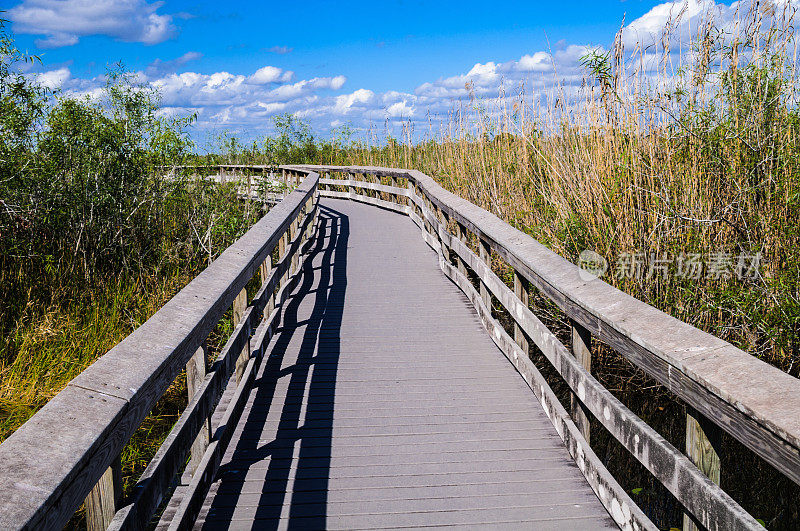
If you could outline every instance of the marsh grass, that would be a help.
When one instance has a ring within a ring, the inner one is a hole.
[[[800,161],[800,116],[796,102],[797,77],[793,11],[756,3],[750,11],[740,13],[735,24],[717,28],[711,16],[699,24],[690,43],[678,54],[671,48],[673,20],[657,45],[624,51],[619,37],[610,51],[594,50],[584,56],[584,89],[571,92],[556,85],[550,94],[531,93],[520,85],[509,97],[502,88],[498,99],[481,99],[468,83],[469,101],[458,101],[438,129],[431,127],[419,142],[412,123],[407,123],[402,138],[372,136],[336,151],[328,163],[415,168],[435,177],[444,187],[486,209],[576,264],[582,250],[593,250],[605,257],[611,267],[603,279],[621,290],[680,319],[728,341],[796,377],[800,374]],[[800,525],[799,488],[728,436],[724,437],[722,486],[757,518],[762,518],[770,529],[793,529]],[[685,406],[672,394],[612,350],[596,342],[593,371],[601,382],[677,447],[683,448]],[[594,427],[592,447],[621,481],[659,526],[680,527],[681,507],[602,429]],[[568,320],[548,301],[532,292],[531,307],[568,345]],[[705,266],[698,278],[682,276],[677,264],[695,254]],[[642,260],[641,274],[618,275],[629,255]],[[736,275],[740,257],[745,257],[741,273],[754,255],[761,256],[757,274]],[[551,370],[549,378],[563,400],[567,393]],[[670,261],[666,271],[649,267],[661,258]],[[544,357],[534,352],[539,365],[548,368]],[[504,266],[496,261],[495,270],[502,275]]]

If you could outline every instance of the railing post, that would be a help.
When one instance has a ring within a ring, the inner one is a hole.
[[[121,499],[122,490],[121,473],[121,460],[119,455],[105,472],[85,500],[86,510],[86,521],[88,531],[105,531],[111,522]]]
[[[514,291],[515,295],[520,301],[524,307],[528,308],[529,297],[527,288],[528,284],[526,280],[515,270],[513,271]],[[529,351],[529,343],[523,331],[515,318],[514,323],[514,340],[527,355]]]
[[[720,445],[721,432],[719,427],[693,408],[687,405],[686,422],[686,453],[689,458],[698,468],[702,472],[718,485],[720,484],[720,460],[718,452]],[[683,527],[684,531],[696,531],[700,528],[690,514],[684,514]]]
[[[193,397],[202,384],[206,374],[206,364],[207,346],[205,341],[197,350],[191,359],[187,362],[186,369],[187,391],[189,402]],[[210,419],[208,416],[204,421],[192,446],[191,451],[191,458],[186,468],[189,473],[193,474],[200,462],[210,442]]]
[[[577,322],[571,321],[571,328],[572,353],[578,361],[587,371],[591,371],[591,333],[584,327]],[[573,393],[571,395],[571,415],[577,427],[587,442],[590,442],[590,413],[578,396]]]
[[[319,210],[320,192],[318,185],[314,191],[313,198],[314,196],[314,206],[313,204],[314,212],[312,222],[314,227],[313,231],[317,231],[318,225]]]
[[[438,221],[440,225],[443,230],[443,232],[447,232],[447,218],[444,212],[439,206],[434,206],[434,211]],[[450,255],[449,247],[441,236],[437,229],[435,235],[440,244],[441,251],[443,256],[444,260],[449,263],[450,258],[449,253]]]
[[[348,193],[350,198],[352,199],[356,194],[356,190],[354,186],[350,185],[348,185]],[[348,173],[348,181],[352,181],[356,180],[355,175],[357,174],[349,172]]]
[[[241,321],[246,310],[247,306],[247,293],[246,288],[243,288],[241,292],[236,297],[233,304],[233,327],[237,326]],[[239,382],[250,357],[250,344],[248,340],[239,355],[236,361],[235,371],[236,375],[236,381]]]
[[[289,230],[287,229],[283,234],[279,242],[279,260],[283,260],[286,255],[288,247],[289,235]],[[283,288],[287,281],[289,276],[289,270],[290,264],[286,264],[286,269],[282,275],[280,280],[279,287]]]
[[[220,166],[219,169],[220,184],[224,184],[226,180],[226,178],[225,171],[223,166]]]
[[[461,223],[456,220],[455,223],[455,237],[461,241],[462,243],[466,245],[466,230]],[[466,265],[460,255],[456,252],[456,262],[458,270],[467,279],[467,272]]]
[[[308,221],[305,232],[305,240],[311,239],[313,235],[315,226],[314,219],[316,214],[315,210],[314,195],[309,198],[306,204],[306,215],[312,215],[311,219]]]
[[[398,186],[397,178],[395,176],[391,176],[390,185],[393,187],[397,188]],[[396,194],[392,194],[392,198],[393,200],[396,204],[400,204],[400,197]]]
[[[266,284],[272,270],[272,257],[270,253],[266,258],[260,267],[262,288]],[[268,318],[274,309],[275,300],[274,299],[274,289],[271,292],[267,294],[267,299],[264,311],[264,317]]]
[[[296,217],[295,220],[291,223],[290,227],[289,236],[289,243],[293,242],[297,234],[298,222]],[[290,270],[293,275],[297,271],[299,262],[298,252],[294,252],[291,257],[291,265]],[[289,249],[288,245],[286,249]]]
[[[491,269],[491,249],[489,244],[479,237],[478,239],[479,255],[480,259]],[[483,280],[480,280],[480,295],[487,308],[491,311],[492,307],[491,302],[491,295]]]

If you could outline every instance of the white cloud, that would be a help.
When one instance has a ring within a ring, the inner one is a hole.
[[[405,101],[401,101],[390,105],[387,107],[386,112],[389,117],[396,118],[411,118],[414,114],[414,108]]]
[[[58,69],[37,74],[35,79],[37,83],[51,89],[55,89],[61,87],[71,76],[70,69],[63,67]]]
[[[91,35],[106,35],[123,41],[156,44],[172,37],[176,32],[171,16],[158,14],[161,2],[149,3],[145,0],[24,0],[22,3],[8,11],[8,16],[14,23],[14,30],[20,33],[46,36],[36,41],[37,45],[44,48],[49,48],[73,45],[77,43],[80,37]]]
[[[403,91],[374,92],[367,87],[352,87],[342,94],[347,78],[342,75],[296,79],[291,71],[268,65],[249,72],[178,72],[184,65],[201,57],[194,51],[168,61],[155,61],[143,72],[144,78],[161,92],[164,117],[195,111],[198,115],[198,130],[210,129],[222,125],[253,136],[268,132],[269,117],[282,113],[290,113],[309,120],[317,134],[327,134],[329,128],[348,124],[357,129],[366,129],[372,124],[411,122],[421,124],[446,118],[455,104],[469,110],[473,97],[482,108],[506,106],[510,109],[518,86],[525,85],[526,102],[558,99],[563,108],[578,104],[587,84],[593,85],[579,61],[592,48],[604,54],[615,37],[609,34],[605,47],[584,43],[558,43],[553,51],[530,50],[515,59],[480,62]],[[735,19],[735,8],[746,9],[744,2],[728,6],[693,0],[687,6],[676,32],[685,36],[710,12],[720,23],[729,24]],[[635,51],[626,41],[632,35],[652,34],[660,40],[660,28],[683,4],[667,3],[656,7],[624,28],[623,39],[627,53]],[[51,71],[35,74],[41,83],[54,87],[59,86],[67,93],[96,96],[103,79],[80,80],[71,76],[68,68],[52,67]],[[655,57],[661,54],[657,46],[635,57]],[[646,70],[645,75],[657,79],[655,70]],[[156,10],[159,4],[144,4]],[[46,34],[57,39],[56,32]]]
[[[336,96],[332,111],[336,114],[346,114],[352,110],[354,106],[357,108],[363,104],[369,103],[375,96],[373,91],[366,89],[358,89],[352,93],[338,96]]]
[[[254,84],[266,84],[280,82],[287,82],[293,77],[293,72],[289,71],[284,71],[279,68],[271,66],[264,66],[256,71],[253,75],[248,78],[248,82]]]
[[[523,55],[516,64],[516,69],[523,72],[543,72],[552,70],[553,60],[549,53],[540,51],[530,55]]]

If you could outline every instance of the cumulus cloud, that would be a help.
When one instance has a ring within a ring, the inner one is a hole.
[[[7,12],[14,25],[14,29],[19,33],[45,36],[35,42],[41,48],[50,48],[73,45],[77,43],[80,37],[91,35],[104,35],[128,42],[139,42],[150,45],[162,42],[172,37],[176,32],[171,15],[157,14],[162,2],[149,3],[145,0],[26,0]]]
[[[358,89],[354,93],[336,96],[332,111],[337,114],[343,115],[348,113],[355,108],[364,107],[364,105],[372,101],[375,96],[373,91],[366,89]]]
[[[63,67],[58,69],[44,72],[36,75],[35,79],[37,83],[48,88],[53,89],[60,88],[71,76],[70,70],[66,67]]]
[[[256,71],[253,75],[248,78],[248,82],[261,85],[266,84],[280,82],[288,82],[293,77],[293,72],[289,71],[284,71],[279,68],[271,66],[264,66]]]
[[[454,106],[474,99],[487,101],[507,93],[509,98],[516,97],[516,89],[524,84],[527,100],[557,97],[562,101],[579,96],[592,83],[581,64],[581,58],[592,49],[604,54],[608,48],[581,43],[559,43],[554,50],[528,50],[518,58],[474,63],[456,71],[404,91],[375,92],[367,87],[353,87],[341,92],[347,80],[343,75],[295,79],[294,72],[269,65],[262,66],[254,71],[201,73],[181,70],[190,62],[201,58],[197,52],[190,52],[169,61],[154,61],[140,74],[161,92],[164,108],[161,112],[164,117],[197,112],[199,130],[220,127],[232,128],[242,134],[254,136],[268,132],[269,118],[281,113],[291,113],[309,120],[317,133],[326,134],[328,128],[349,124],[357,128],[368,128],[371,124],[411,122],[420,123],[445,118]],[[665,22],[677,20],[675,34],[687,36],[705,15],[727,25],[735,20],[735,8],[747,9],[744,2],[730,6],[706,0],[692,0],[687,4],[672,2],[659,5],[623,28],[622,41],[630,53],[643,39],[661,43],[661,32]],[[73,78],[67,68],[55,68],[36,75],[41,83],[51,87],[61,87],[65,92],[91,96],[99,92],[103,79],[84,80]],[[607,47],[615,37],[609,34]],[[144,4],[150,6],[155,11],[157,4]]]

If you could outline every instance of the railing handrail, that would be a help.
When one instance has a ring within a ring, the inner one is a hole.
[[[373,167],[304,165],[317,171],[344,171],[410,178],[420,186],[437,206],[490,244],[494,250],[552,300],[569,316],[669,388],[673,392],[765,459],[794,481],[800,484],[800,380],[747,353],[723,340],[675,318],[627,294],[598,278],[584,281],[580,268],[491,213],[446,190],[430,177],[416,170]]]
[[[541,400],[568,449],[607,508],[614,515],[615,504],[631,502],[615,482],[598,481],[604,466],[581,450],[587,444],[590,414],[683,504],[691,518],[712,529],[758,529],[760,524],[719,487],[718,442],[715,423],[796,483],[800,481],[800,381],[716,337],[672,317],[624,293],[601,280],[581,275],[581,269],[485,210],[441,187],[434,179],[416,170],[362,166],[306,165],[322,175],[320,182],[322,196],[347,198],[407,213],[422,230],[426,242],[438,252],[441,269],[468,295],[493,339]],[[687,403],[687,455],[683,454],[614,397],[590,372],[592,334],[615,350]],[[572,352],[528,309],[526,281],[560,307],[572,324]],[[528,337],[537,345],[571,389],[573,422],[563,416],[563,409],[538,370],[528,357]],[[493,250],[514,272],[514,291],[510,290],[489,267]],[[508,312],[514,324],[513,339],[492,315],[492,296]],[[408,190],[391,189],[371,181],[370,176],[408,180]],[[377,197],[378,192],[408,197],[408,206],[401,207]],[[476,292],[463,268],[467,267],[478,277],[480,293]],[[464,238],[471,232],[477,240],[477,251],[472,251]],[[623,522],[651,527],[638,514]],[[344,173],[344,179],[326,178],[328,174]],[[608,487],[615,491],[608,497]]]
[[[160,398],[275,247],[316,190],[319,177],[316,173],[303,171],[307,176],[297,188],[253,225],[249,230],[143,324],[71,381],[39,411],[0,445],[0,528],[54,528],[63,526],[95,485]]]

